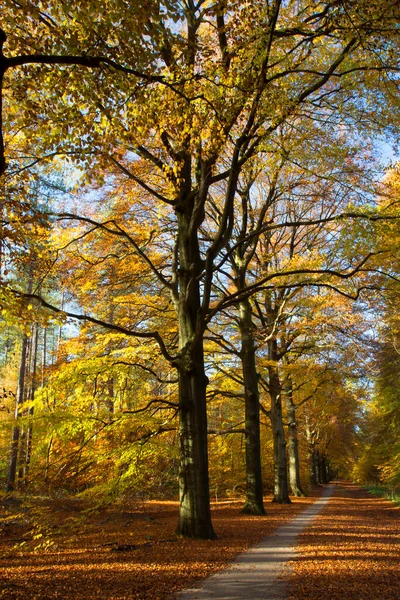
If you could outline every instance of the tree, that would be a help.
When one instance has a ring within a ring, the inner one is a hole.
[[[377,287],[379,291],[373,298],[374,306],[367,305],[367,310],[376,312],[376,318],[373,324],[375,336],[371,351],[373,358],[371,369],[373,376],[370,392],[364,401],[359,437],[358,458],[354,465],[353,474],[357,481],[367,484],[388,486],[392,489],[397,489],[400,481],[399,452],[398,438],[400,421],[398,389],[399,350],[398,346],[399,328],[398,314],[399,254],[399,234],[397,221],[381,223],[379,234],[390,246],[390,252],[376,265]],[[381,211],[394,214],[398,203],[399,193],[399,164],[389,170],[383,180],[378,199]],[[382,280],[385,274],[388,278]]]
[[[46,149],[46,155],[77,156],[92,178],[99,177],[101,168],[113,173],[120,170],[134,186],[151,195],[157,204],[170,207],[175,228],[170,233],[174,246],[173,260],[161,272],[132,238],[131,245],[171,295],[177,314],[179,349],[174,355],[157,332],[125,328],[92,316],[91,320],[132,336],[155,340],[165,360],[177,369],[179,382],[180,432],[180,535],[214,538],[210,516],[207,453],[206,386],[203,339],[209,321],[230,299],[223,298],[216,308],[210,307],[214,267],[233,230],[239,173],[257,153],[270,151],[281,124],[290,122],[294,128],[298,117],[316,105],[324,116],[337,112],[332,102],[350,101],[348,122],[355,120],[367,109],[362,104],[365,89],[373,96],[385,74],[397,69],[396,22],[398,8],[387,3],[349,5],[327,2],[320,6],[276,0],[270,5],[257,0],[247,4],[235,3],[229,7],[188,2],[140,3],[134,7],[111,2],[105,19],[100,19],[96,3],[66,8],[64,3],[53,2],[45,10],[35,6],[24,33],[11,28],[14,20],[28,12],[7,2],[6,20],[11,58],[1,56],[1,70],[5,74],[8,134],[20,129],[27,132],[21,145],[27,153],[36,145]],[[201,240],[200,231],[211,195],[217,187],[223,198],[220,223],[207,241]],[[129,236],[117,221],[106,225],[100,221],[91,224],[115,236]],[[60,80],[69,82],[64,97],[59,97]],[[17,101],[22,87],[27,90],[25,102]],[[379,45],[379,59],[369,50]],[[40,158],[35,150],[30,152],[34,162]],[[35,299],[49,308],[47,300]],[[73,217],[87,223],[81,214]]]

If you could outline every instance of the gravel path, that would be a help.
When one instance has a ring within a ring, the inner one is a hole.
[[[310,507],[287,524],[281,527],[271,536],[266,538],[260,543],[237,557],[236,561],[227,569],[206,579],[201,586],[183,591],[177,596],[178,600],[285,600],[287,596],[287,582],[281,577],[284,568],[288,568],[287,562],[294,558],[296,538],[311,522],[327,503],[332,493],[332,486],[327,486],[318,500]]]

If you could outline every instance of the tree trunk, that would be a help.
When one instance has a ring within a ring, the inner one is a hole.
[[[21,358],[19,371],[18,386],[15,411],[15,423],[12,436],[10,458],[6,484],[6,489],[8,493],[15,489],[19,449],[20,438],[19,411],[20,407],[24,401],[26,368],[28,345],[28,337],[25,333],[22,339]]]
[[[314,447],[312,447],[310,453],[310,483],[315,486],[318,485],[318,477],[317,460],[317,456],[316,451]]]
[[[205,372],[203,343],[204,327],[204,317],[201,309],[199,276],[202,270],[202,265],[196,229],[192,228],[190,206],[186,206],[187,212],[177,211],[179,234],[178,238],[179,266],[177,272],[179,291],[175,301],[178,313],[179,341],[179,358],[177,362],[179,381],[179,413],[180,423],[179,436],[180,458],[179,481],[180,508],[177,534],[183,536],[204,539],[215,539],[215,534],[211,520],[209,490],[207,431],[206,389],[208,381]]]
[[[285,403],[288,422],[288,444],[289,466],[289,479],[291,491],[293,496],[300,497],[306,495],[302,489],[300,478],[300,466],[298,446],[298,438],[296,416],[296,408],[293,399],[293,392],[291,379],[287,376],[285,387],[284,399]]]
[[[241,336],[241,357],[243,374],[245,398],[245,430],[246,482],[246,499],[242,512],[249,514],[259,515],[266,514],[263,502],[260,433],[260,416],[259,399],[258,378],[255,360],[255,346],[252,331],[251,306],[247,298],[239,304],[239,324]]]
[[[43,340],[42,361],[42,366],[41,383],[42,387],[44,387],[45,377],[45,373],[47,365],[47,329],[45,326],[43,329]]]
[[[326,454],[322,453],[320,457],[319,466],[319,473],[320,473],[319,477],[320,483],[327,484],[329,480],[328,481],[327,463]]]
[[[106,400],[106,404],[108,409],[110,422],[111,422],[115,411],[115,394],[114,377],[110,377],[107,382],[107,388],[108,394]]]
[[[321,465],[320,454],[318,449],[317,449],[315,450],[314,451],[314,462],[315,466],[314,466],[316,477],[316,481],[318,486],[321,482]]]
[[[286,444],[282,415],[282,391],[278,372],[275,365],[268,366],[269,380],[269,391],[271,399],[271,408],[270,413],[273,436],[274,458],[274,493],[273,502],[282,503],[291,503],[288,492]],[[270,359],[276,361],[276,340],[273,339],[269,341]]]
[[[179,369],[179,390],[180,424],[179,436],[180,456],[179,484],[180,504],[179,521],[177,531],[179,535],[196,538],[207,539],[215,539],[215,534],[212,526],[209,499],[208,456],[207,445],[207,421],[205,395],[207,380],[202,367],[204,367],[201,347],[194,353],[188,346],[185,356],[187,364]]]
[[[307,415],[305,417],[306,424],[305,433],[308,445],[309,476],[311,486],[315,486],[318,485],[318,474],[317,470],[316,449],[316,431],[311,429]]]
[[[44,482],[47,484],[49,481],[50,461],[51,452],[53,443],[53,437],[51,436],[47,445],[46,456],[45,470],[44,477]]]
[[[30,401],[33,402],[34,400],[37,387],[37,365],[38,353],[39,331],[38,323],[35,323],[34,328],[33,343],[31,372]],[[32,453],[33,433],[33,426],[31,420],[28,425],[26,436],[26,449],[24,471],[24,485],[27,486]],[[32,405],[29,409],[29,416],[32,418],[34,414],[34,408]]]
[[[327,460],[326,472],[327,474],[327,482],[329,483],[333,478],[333,471],[332,466],[330,460]]]

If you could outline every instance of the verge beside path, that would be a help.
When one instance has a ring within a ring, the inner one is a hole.
[[[340,481],[326,509],[299,537],[296,549],[296,557],[290,566],[288,599],[293,600],[400,600],[400,509],[388,500],[374,497],[365,490],[348,482]]]
[[[250,600],[284,600],[287,596],[288,591],[287,582],[280,577],[288,561],[294,559],[294,547],[297,537],[311,522],[314,518],[326,505],[332,492],[332,486],[327,486],[320,497],[307,509],[288,523],[275,531],[273,535],[266,538],[260,543],[239,556],[229,568],[208,578],[201,586],[184,591],[177,595],[178,600]]]

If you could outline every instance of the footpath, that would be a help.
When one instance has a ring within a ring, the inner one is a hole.
[[[288,593],[287,581],[281,577],[282,573],[288,562],[294,558],[295,545],[297,537],[326,505],[332,492],[332,486],[328,486],[323,491],[321,497],[316,500],[314,504],[292,520],[275,531],[273,535],[266,538],[260,543],[239,556],[229,568],[208,578],[198,587],[186,590],[177,595],[178,600],[204,600],[208,599],[223,600],[286,600]]]
[[[339,482],[339,484],[325,487],[321,496],[314,504],[260,543],[239,556],[229,568],[208,578],[196,587],[184,591],[177,595],[178,600],[324,600],[400,600],[400,509],[388,500],[374,497],[367,492],[348,482]]]

